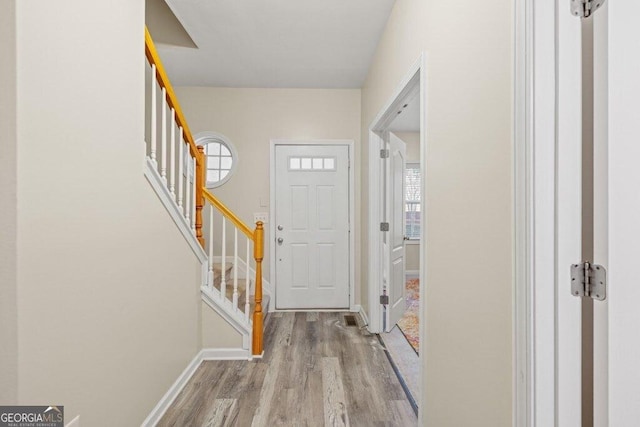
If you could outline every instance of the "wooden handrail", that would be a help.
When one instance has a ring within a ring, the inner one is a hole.
[[[255,292],[255,307],[253,315],[252,344],[252,355],[260,355],[263,351],[263,315],[262,300],[263,296],[262,283],[262,264],[264,256],[264,228],[262,222],[257,222],[255,230],[252,230],[216,197],[206,189],[205,175],[206,159],[203,146],[197,146],[181,109],[174,91],[160,59],[147,27],[145,25],[145,55],[150,64],[156,67],[156,79],[160,86],[166,90],[166,101],[175,113],[175,121],[182,130],[184,139],[189,145],[189,150],[196,163],[195,179],[195,222],[194,227],[196,236],[201,246],[205,249],[205,242],[202,231],[202,213],[206,199],[225,217],[229,220],[254,243],[254,258],[256,263]],[[247,259],[247,268],[250,263]]]
[[[252,355],[261,355],[263,351],[263,311],[262,302],[263,296],[262,273],[262,264],[264,256],[264,226],[263,222],[257,222],[255,230],[253,231],[216,197],[205,188],[202,191],[203,198],[209,201],[223,216],[229,220],[254,243],[254,259],[256,263],[255,274],[255,287],[254,291],[255,305],[253,314],[252,345]]]
[[[255,243],[255,239],[254,232],[240,219],[227,207],[215,196],[204,187],[203,192],[204,198],[206,199],[215,207],[241,231],[250,239]]]
[[[202,158],[198,151],[196,144],[180,106],[172,86],[160,59],[153,41],[147,27],[145,25],[145,54],[149,63],[156,66],[156,78],[161,87],[166,88],[166,100],[170,107],[174,109],[176,114],[176,122],[182,127],[185,141],[189,144],[190,148],[191,156],[196,159],[196,164],[201,166]]]

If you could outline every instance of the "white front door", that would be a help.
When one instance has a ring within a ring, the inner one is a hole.
[[[405,199],[405,183],[406,144],[392,133],[389,133],[389,155],[386,174],[386,217],[389,224],[389,230],[384,239],[385,252],[389,254],[385,277],[387,281],[387,290],[389,297],[389,304],[387,312],[386,329],[388,333],[403,316],[406,310],[405,293]]]
[[[275,145],[275,267],[276,309],[348,309],[349,305],[349,147],[345,145]]]

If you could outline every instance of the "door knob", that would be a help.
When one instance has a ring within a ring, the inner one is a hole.
[[[281,244],[283,243],[284,239],[281,237],[277,239],[278,244],[282,245]]]
[[[280,232],[281,231],[283,230],[283,226],[282,225],[278,225],[277,228]]]

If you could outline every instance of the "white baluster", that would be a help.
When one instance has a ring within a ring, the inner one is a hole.
[[[222,250],[221,263],[221,285],[220,289],[222,298],[226,300],[226,219],[223,215],[222,220],[222,247],[221,252]]]
[[[161,168],[160,172],[162,180],[166,184],[167,180],[166,176],[167,172],[167,162],[166,160],[167,156],[166,137],[167,130],[166,99],[166,88],[162,87],[162,98],[161,133]]]
[[[190,175],[189,167],[190,163],[187,163],[185,182],[185,218],[189,227],[191,219],[190,208],[191,204],[190,197],[191,186],[190,183],[190,179],[191,173]],[[188,150],[185,155],[188,156]]]
[[[233,266],[234,270],[233,279],[233,293],[232,298],[234,310],[238,305],[238,228],[234,226],[234,259]]]
[[[180,213],[184,214],[183,199],[183,190],[185,183],[183,168],[184,162],[184,147],[185,145],[183,137],[183,129],[181,125],[179,128],[179,138],[178,173],[178,205]]]
[[[213,226],[214,210],[213,205],[209,205],[209,239],[208,243],[209,249],[209,278],[210,278],[208,282],[212,291],[214,286],[213,280],[214,278],[214,273],[213,268],[214,270],[213,247]]]
[[[175,160],[176,162],[175,155],[176,148],[175,145],[176,128],[175,115],[175,109],[171,108],[171,134],[169,151],[170,155],[169,160],[170,158],[170,180],[169,189],[173,200],[176,201],[175,184]]]
[[[151,89],[151,139],[150,156],[151,160],[157,163],[156,155],[157,145],[157,105],[156,82],[156,65],[152,63],[151,70],[152,68]]]
[[[249,314],[250,308],[250,250],[250,244],[251,240],[247,236],[246,253],[246,259],[245,290],[246,288],[245,295],[245,308],[244,312],[245,316],[245,320],[249,321],[250,312]]]
[[[192,176],[193,182],[192,194],[191,207],[191,223],[192,231],[195,236],[196,233],[195,227],[196,219],[195,221],[196,211],[196,188],[197,184],[196,175],[196,160],[194,157],[192,160],[193,172]]]

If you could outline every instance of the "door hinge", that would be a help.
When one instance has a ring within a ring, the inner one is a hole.
[[[388,305],[389,303],[389,296],[385,294],[384,295],[380,295],[380,304],[383,305]]]
[[[381,222],[380,225],[380,231],[389,231],[389,223],[387,222]]]
[[[390,154],[389,149],[381,149],[380,152],[380,158],[383,159],[389,158]]]
[[[571,12],[572,14],[581,18],[588,18],[598,9],[604,4],[605,0],[571,0]]]
[[[572,295],[582,297],[588,297],[602,301],[606,299],[606,270],[603,266],[586,262],[571,265],[571,291]]]

